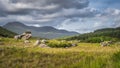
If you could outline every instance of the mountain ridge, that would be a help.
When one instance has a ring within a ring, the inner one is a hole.
[[[32,26],[28,26],[20,22],[9,22],[3,26],[5,28],[11,31],[15,32],[19,34],[24,32],[25,31],[31,31],[33,34],[33,36],[38,37],[51,38],[57,38],[67,36],[76,35],[80,33],[70,31],[57,29],[53,27],[49,26],[36,27]]]

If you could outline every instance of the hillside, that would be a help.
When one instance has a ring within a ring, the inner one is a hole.
[[[23,33],[25,31],[31,31],[33,36],[36,37],[50,38],[48,39],[52,38],[55,38],[69,36],[80,34],[76,32],[72,32],[64,30],[60,30],[50,26],[36,27],[24,25],[23,23],[17,22],[10,22],[5,25],[3,27],[11,31],[15,32],[19,34]]]
[[[17,43],[14,39],[8,38],[3,38],[3,43],[5,43],[3,47],[1,44],[0,49],[0,66],[1,66],[0,68],[120,68],[120,47],[119,45],[120,43],[118,44],[111,45],[109,48],[109,46],[105,47],[102,47],[98,44],[100,43],[79,43],[78,46],[74,47],[66,48],[42,48],[38,46],[35,47],[33,44],[35,43],[24,44],[22,41],[17,41]],[[31,40],[29,41],[33,42],[36,40]]]
[[[75,36],[67,38],[64,39],[71,40],[80,40],[86,42],[99,42],[104,41],[115,40],[119,40],[120,38],[120,27],[116,28],[107,28],[95,30],[94,32],[82,34]]]
[[[15,37],[13,36],[17,34],[15,33],[10,31],[2,27],[0,27],[0,37]]]

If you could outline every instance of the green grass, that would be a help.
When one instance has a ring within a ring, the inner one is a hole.
[[[116,44],[106,47],[102,47],[97,43],[79,43],[78,46],[74,47],[66,48],[47,48],[33,47],[33,43],[36,41],[32,39],[30,44],[23,44],[23,41],[21,40],[15,41],[17,40],[7,38],[5,39],[1,39],[1,40],[4,44],[5,45],[0,45],[0,68],[120,68],[120,46],[119,44],[115,45]],[[29,46],[30,47],[25,47],[25,46]]]

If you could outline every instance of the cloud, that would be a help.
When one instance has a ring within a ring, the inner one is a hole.
[[[92,16],[93,12],[89,11],[85,11],[88,10],[83,8],[85,8],[88,7],[89,3],[89,1],[87,0],[70,0],[72,1],[68,0],[34,0],[36,1],[32,0],[0,0],[0,17],[4,17],[5,19],[3,20],[9,20],[7,21],[15,20],[20,21],[26,24],[26,23],[30,22],[29,23],[35,22],[32,24],[37,23],[39,23],[43,25],[47,25],[54,26],[52,25],[56,26],[60,24],[64,19],[78,17],[87,17]],[[81,9],[85,9],[83,10]]]
[[[14,15],[18,14],[22,15],[20,14],[29,14],[33,12],[36,12],[40,14],[49,14],[57,12],[63,9],[68,9],[73,8],[80,9],[84,8],[88,6],[89,2],[88,0],[70,0],[72,1],[68,0],[34,0],[36,1],[32,0],[0,0],[0,7],[1,5],[0,10],[2,15],[3,13],[7,15],[9,14],[13,15],[16,14]]]
[[[105,10],[96,14],[94,15],[96,16],[93,16],[89,18],[90,17],[80,18],[72,18],[65,20],[62,24],[57,27],[60,29],[64,29],[72,31],[76,31],[80,33],[85,33],[93,31],[97,29],[106,28],[120,27],[120,10],[118,9],[111,9],[109,8]]]
[[[91,14],[92,12],[86,12],[86,9],[84,9],[84,8],[88,7],[89,3],[89,1],[87,0],[70,0],[72,1],[68,0],[34,0],[36,1],[32,0],[0,0],[0,17],[3,17],[9,20],[12,19],[10,20],[15,20],[24,22],[28,22],[27,20],[29,19],[29,22],[37,22],[44,24],[42,23],[45,22],[45,24],[49,22],[49,23],[52,22],[54,23],[52,23],[50,23],[54,25],[55,24],[58,23],[57,19],[58,20],[61,22],[60,20],[63,20],[67,18],[80,17],[85,17],[92,16],[92,14]],[[85,10],[80,10],[83,9]],[[54,22],[55,22],[57,23],[55,23]]]
[[[57,5],[59,9],[60,8],[76,8],[80,9],[85,7],[88,6],[88,0],[70,0],[72,1],[68,0],[35,0],[37,1],[31,0],[13,0],[10,2],[14,3],[18,3],[31,4],[32,6],[43,7],[49,6],[52,5]]]
[[[118,5],[119,2],[120,4],[120,1],[106,0],[105,1],[101,0],[81,0],[0,0],[0,25],[3,25],[8,22],[13,21],[18,21],[22,22],[27,25],[31,26],[32,25],[37,27],[42,26],[52,26],[56,28],[69,30],[70,31],[76,31],[82,33],[90,32],[95,30],[97,29],[111,27],[119,27],[120,25],[120,11]],[[110,3],[111,5],[108,4]]]
[[[120,10],[119,3],[120,5],[120,0],[91,0],[90,5],[90,6],[96,8],[94,7],[102,9],[111,8],[119,8]]]

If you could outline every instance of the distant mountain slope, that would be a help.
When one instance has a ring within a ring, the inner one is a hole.
[[[2,27],[0,27],[0,37],[15,37],[13,36],[17,34],[15,33],[10,31]]]
[[[9,23],[8,23],[5,25],[3,27],[9,30],[17,33],[20,34],[26,31],[31,31],[33,36],[36,37],[50,38],[48,39],[52,38],[57,38],[66,36],[70,36],[80,34],[76,32],[72,32],[64,30],[60,30],[50,26],[36,27],[31,26],[27,26],[19,22],[11,22]]]
[[[114,38],[119,39],[120,39],[120,27],[116,28],[107,28],[95,30],[94,32],[82,34],[76,36],[68,37],[70,38],[66,38],[64,39],[71,40],[76,40],[89,41],[93,40],[93,39],[97,41],[98,40],[100,41],[98,42],[105,40],[109,40]]]

